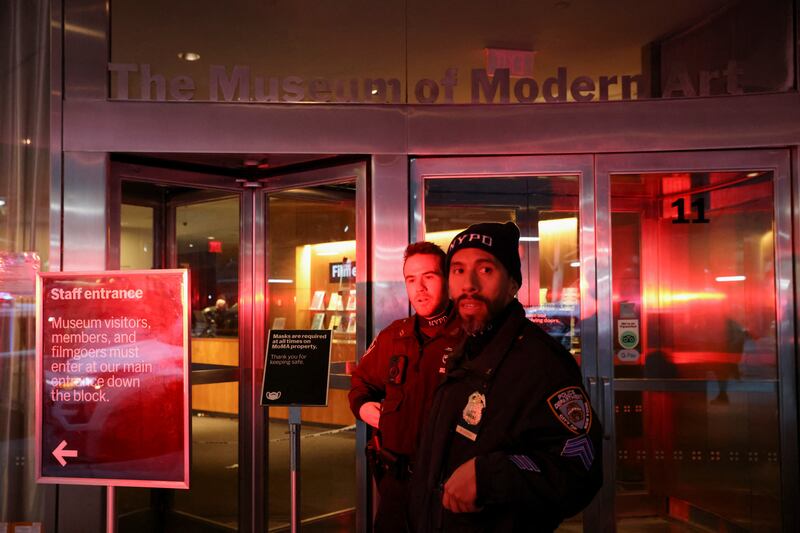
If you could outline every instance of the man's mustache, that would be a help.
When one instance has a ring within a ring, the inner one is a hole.
[[[480,295],[474,294],[476,295],[469,295],[463,294],[457,298],[455,302],[458,306],[463,300],[471,300],[478,301],[484,303],[488,308],[490,304],[487,298]]]

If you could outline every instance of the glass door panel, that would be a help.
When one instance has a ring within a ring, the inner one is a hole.
[[[268,329],[332,329],[332,377],[327,407],[302,407],[301,446],[301,519],[305,527],[314,526],[326,531],[354,531],[357,492],[356,477],[356,454],[364,452],[356,447],[355,419],[350,410],[347,395],[349,383],[334,378],[344,374],[347,365],[355,362],[357,345],[357,313],[362,303],[357,301],[357,269],[367,267],[357,262],[357,239],[356,180],[291,189],[268,193]],[[268,530],[273,531],[288,530],[290,518],[288,408],[271,406],[268,410],[269,428]]]
[[[684,530],[780,531],[783,526],[783,504],[787,480],[780,464],[795,452],[785,450],[782,426],[788,414],[780,396],[781,384],[790,385],[791,375],[781,375],[780,327],[777,239],[776,171],[754,167],[724,171],[608,172],[610,211],[609,219],[611,252],[607,259],[611,274],[606,335],[601,341],[602,366],[613,376],[613,418],[616,466],[612,476],[618,531],[663,531],[669,528]]]
[[[522,265],[522,287],[517,295],[528,317],[561,343],[576,359],[586,376],[592,402],[602,421],[603,416],[596,379],[596,312],[594,272],[594,186],[592,158],[583,156],[500,156],[460,158],[422,158],[412,163],[411,195],[419,202],[412,217],[412,240],[426,240],[434,242],[446,250],[453,236],[473,223],[514,221],[521,230],[520,251]],[[597,510],[590,506],[582,513],[564,522],[559,531],[581,531],[583,522],[594,522]]]
[[[446,250],[455,235],[473,223],[514,221],[520,228],[520,251],[523,281],[517,297],[525,308],[527,316],[555,338],[580,361],[581,355],[580,330],[580,274],[579,233],[579,175],[569,176],[555,176],[430,179],[425,181],[425,239],[435,243]]]
[[[154,267],[154,218],[155,208],[150,206],[143,206],[131,204],[122,204],[121,211],[120,246],[120,270],[131,270],[150,269]]]
[[[238,467],[239,433],[238,400],[239,338],[238,317],[240,237],[240,201],[238,196],[225,196],[188,187],[166,186],[124,181],[121,185],[121,206],[118,238],[121,269],[184,268],[189,269],[191,318],[192,444],[190,490],[116,488],[118,531],[208,531],[235,530],[239,529]]]
[[[223,525],[227,528],[238,528],[238,513],[239,385],[238,378],[239,356],[239,282],[240,205],[239,196],[185,203],[182,199],[174,208],[175,246],[176,268],[189,268],[190,288],[190,311],[192,315],[192,430],[193,436],[192,491],[176,491],[174,505],[176,512],[198,519]]]

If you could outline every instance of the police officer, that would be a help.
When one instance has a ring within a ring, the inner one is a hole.
[[[462,348],[449,359],[445,380],[437,389],[419,446],[411,493],[410,516],[416,531],[499,532],[527,532],[554,531],[562,520],[579,512],[590,502],[602,483],[602,431],[581,384],[581,371],[570,354],[561,345],[526,318],[523,306],[514,298],[522,283],[518,246],[520,230],[512,222],[476,224],[455,236],[448,250],[449,291],[468,337]]]
[[[408,297],[415,312],[415,316],[395,321],[382,331],[361,359],[353,374],[349,396],[351,408],[356,417],[379,430],[379,441],[369,449],[378,482],[380,499],[375,522],[375,532],[407,531],[406,521],[409,479],[421,426],[430,406],[434,391],[445,371],[445,359],[463,339],[461,328],[454,321],[454,314],[447,293],[445,271],[445,254],[437,245],[426,242],[410,244],[404,254],[403,273]]]

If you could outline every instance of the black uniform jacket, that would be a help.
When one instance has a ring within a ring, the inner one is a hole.
[[[588,505],[602,484],[602,431],[582,386],[580,370],[570,353],[537,326],[526,319],[523,307],[515,299],[504,312],[506,318],[494,328],[494,334],[478,355],[470,359],[457,353],[451,360],[445,380],[436,391],[430,415],[423,430],[412,481],[412,501],[409,515],[414,531],[503,532],[553,531],[562,520],[576,514]],[[456,468],[472,457],[476,458],[477,503],[483,510],[477,513],[451,513],[442,507],[442,486]],[[481,402],[483,394],[484,410],[475,409]]]
[[[361,405],[370,401],[382,402],[382,411],[379,424],[382,446],[396,454],[411,456],[416,448],[420,431],[433,397],[434,391],[444,375],[446,358],[460,345],[464,336],[455,313],[451,314],[437,330],[436,334],[420,343],[420,337],[416,329],[416,315],[395,321],[380,332],[373,343],[361,359],[352,376],[349,397],[351,409],[358,419]]]

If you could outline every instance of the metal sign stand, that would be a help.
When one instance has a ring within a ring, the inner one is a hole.
[[[289,406],[289,413],[290,451],[290,469],[291,525],[291,533],[298,533],[300,529],[300,440],[301,418],[301,407],[297,406]]]
[[[115,486],[107,486],[106,511],[106,533],[116,533],[115,508]]]

